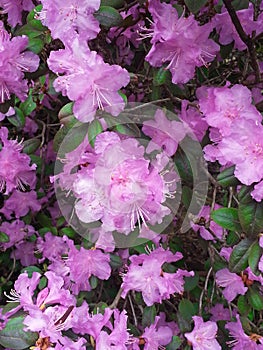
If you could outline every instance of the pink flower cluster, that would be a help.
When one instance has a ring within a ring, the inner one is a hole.
[[[9,33],[5,29],[2,21],[0,21],[0,68],[1,66],[0,75],[0,103],[2,103],[6,100],[10,99],[12,93],[16,94],[22,102],[27,98],[28,86],[27,80],[24,77],[24,72],[32,72],[36,71],[39,65],[39,59],[37,55],[32,52],[26,50],[28,44],[28,40],[27,36],[19,36],[11,38]]]
[[[153,67],[160,67],[167,63],[166,69],[170,69],[172,76],[172,81],[174,84],[179,83],[185,83],[194,77],[196,67],[200,67],[214,60],[216,55],[219,50],[219,46],[211,39],[209,39],[209,35],[213,28],[210,23],[200,26],[192,14],[186,18],[183,13],[179,19],[176,9],[170,4],[162,3],[157,0],[151,0],[149,3],[149,10],[153,19],[153,25],[150,31],[146,36],[151,37],[152,48],[145,58]]]
[[[175,262],[183,258],[182,254],[178,252],[174,254],[171,251],[160,248],[154,250],[148,254],[132,255],[129,259],[131,263],[126,274],[123,275],[122,291],[122,296],[124,299],[130,290],[134,290],[142,293],[142,297],[148,307],[156,303],[160,303],[165,299],[169,299],[172,294],[176,293],[183,294],[184,277],[193,276],[194,272],[193,271],[189,272],[185,270],[178,269],[175,273],[170,273],[164,272],[162,268],[165,263],[170,263]]]
[[[103,223],[99,230],[101,235],[107,235],[108,244],[113,231],[129,234],[138,224],[139,228],[161,223],[164,217],[171,212],[164,204],[166,197],[172,197],[171,188],[175,189],[178,176],[174,171],[167,171],[169,159],[165,154],[159,153],[159,161],[147,159],[145,155],[145,148],[134,138],[122,138],[116,133],[106,131],[97,135],[94,148],[79,146],[78,150],[67,154],[67,158],[63,173],[59,173],[56,177],[59,181],[59,185],[66,190],[71,190],[77,200],[74,207],[77,216],[84,223],[91,223],[99,220]],[[81,168],[73,174],[71,171],[78,164]],[[173,180],[166,181],[166,176],[174,175]],[[73,152],[78,159],[74,159]]]
[[[83,122],[87,122],[92,121],[98,108],[106,111],[116,116],[122,111],[125,105],[124,100],[117,91],[129,83],[129,75],[126,70],[117,65],[110,65],[104,62],[102,58],[94,51],[90,51],[87,45],[78,38],[75,38],[71,44],[58,51],[52,51],[48,60],[49,68],[59,76],[54,82],[54,87],[58,92],[62,92],[62,95],[67,96],[74,102],[73,111],[77,119]],[[113,76],[118,76],[118,79],[112,79]]]
[[[213,162],[218,160],[222,166],[235,165],[235,175],[244,185],[250,185],[257,182],[252,195],[255,200],[261,201],[263,197],[263,134],[262,117],[253,104],[250,90],[244,86],[240,85],[235,85],[231,87],[227,85],[224,87],[202,87],[197,90],[197,96],[199,100],[199,105],[205,120],[210,127],[210,138],[214,144],[207,145],[204,149],[206,159]]]

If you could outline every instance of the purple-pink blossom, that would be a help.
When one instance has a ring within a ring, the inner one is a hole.
[[[124,69],[117,65],[112,65],[105,63],[101,57],[94,51],[90,51],[86,44],[75,38],[70,46],[66,46],[66,48],[58,51],[52,51],[48,60],[49,68],[54,72],[59,75],[54,82],[54,88],[63,95],[67,95],[72,101],[75,101],[73,108],[73,112],[78,119],[83,122],[88,122],[94,119],[95,114],[98,108],[106,111],[116,116],[122,111],[125,105],[124,100],[118,92],[121,88],[126,86],[129,82],[130,78],[128,72]]]
[[[178,269],[175,273],[167,273],[162,270],[163,263],[175,262],[182,259],[182,254],[178,252],[174,254],[170,251],[159,248],[152,251],[149,255],[145,254],[141,254],[138,256],[134,255],[129,258],[131,262],[128,269],[127,273],[123,275],[123,279],[122,288],[123,288],[122,297],[125,297],[130,290],[138,291],[142,293],[142,296],[147,306],[151,306],[156,302],[161,303],[163,299],[169,299],[172,294],[176,293],[183,294],[184,276],[193,276],[193,272],[189,272],[185,270]]]
[[[8,140],[8,129],[4,127],[0,127],[0,141],[2,145],[2,148],[0,152],[0,161],[1,165],[0,172],[0,192],[4,192],[6,194],[10,194],[13,189],[19,188],[20,190],[24,190],[26,186],[30,186],[31,190],[35,187],[36,181],[36,175],[34,170],[36,169],[36,165],[30,165],[31,161],[29,156],[23,153],[22,152],[22,145],[15,140]]]
[[[228,322],[225,326],[225,327],[229,332],[232,339],[227,342],[227,343],[231,348],[233,350],[249,349],[254,350],[262,350],[263,348],[263,338],[261,335],[255,334],[251,334],[251,336],[247,335],[244,331],[240,320],[240,316],[236,315],[237,322]]]
[[[54,1],[50,0],[42,0],[43,8],[36,16],[51,30],[52,38],[58,38],[64,41],[70,42],[74,37],[79,36],[84,41],[95,38],[100,30],[99,23],[92,14],[99,9],[100,4],[100,0],[58,0]]]
[[[24,79],[24,72],[32,72],[36,71],[39,65],[39,59],[37,55],[32,52],[26,50],[28,43],[28,36],[19,36],[11,38],[9,34],[5,29],[2,21],[0,21],[0,64],[1,68],[0,73],[0,103],[10,99],[12,94],[15,94],[22,102],[27,98],[28,88],[28,83],[26,79]]]
[[[2,9],[0,12],[2,14],[7,14],[8,16],[8,23],[13,27],[14,27],[18,24],[22,24],[22,11],[31,11],[34,7],[32,0],[0,0],[0,6]]]
[[[203,321],[202,317],[197,316],[193,316],[194,324],[194,329],[189,333],[185,333],[184,335],[193,347],[193,350],[219,350],[222,348],[221,347],[217,341],[216,338],[218,328],[216,322],[209,321],[205,322]]]
[[[152,137],[147,147],[147,152],[151,152],[155,150],[159,150],[160,148],[169,156],[173,156],[177,149],[178,145],[186,135],[186,129],[181,121],[169,120],[166,116],[163,110],[158,109],[155,114],[153,120],[147,120],[143,122],[142,130],[147,136]]]
[[[213,60],[219,50],[219,46],[211,39],[209,39],[209,35],[212,30],[211,22],[202,26],[201,27],[192,14],[186,18],[183,14],[180,18],[172,4],[161,3],[157,0],[151,0],[148,8],[151,13],[154,21],[152,34],[147,36],[152,36],[152,48],[145,58],[153,67],[159,67],[168,62],[166,69],[170,69],[172,76],[172,81],[174,84],[179,83],[185,83],[194,77],[195,67],[199,67],[205,65]]]
[[[216,282],[219,287],[223,287],[224,288],[222,292],[227,301],[230,302],[234,300],[238,295],[243,295],[247,292],[248,288],[245,286],[243,281],[241,277],[235,273],[230,272],[227,268],[225,268],[216,272]]]

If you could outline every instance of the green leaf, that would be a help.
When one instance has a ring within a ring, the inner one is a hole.
[[[167,83],[170,79],[171,75],[170,71],[162,67],[156,72],[153,79],[153,83],[155,86],[159,86]]]
[[[124,6],[125,2],[124,0],[101,0],[101,6],[109,6],[115,8],[120,8]]]
[[[122,21],[123,21],[122,17],[116,9],[112,7],[108,6],[101,6],[98,11],[94,14],[94,17],[98,20],[101,25],[107,28],[109,28],[121,25]]]
[[[231,4],[236,11],[244,9],[247,9],[249,6],[249,0],[233,0]]]
[[[41,141],[40,140],[35,138],[36,139],[31,139],[24,141],[22,145],[23,145],[23,153],[29,154],[33,154],[39,147],[41,143]]]
[[[88,139],[91,146],[94,147],[95,142],[96,138],[97,135],[103,132],[103,128],[99,120],[94,119],[89,125],[88,130]]]
[[[239,180],[235,177],[234,173],[235,169],[235,166],[232,166],[222,171],[217,177],[217,181],[220,185],[224,187],[233,186],[240,184]]]
[[[192,302],[187,299],[182,299],[179,304],[178,309],[181,315],[185,320],[190,322],[192,318],[196,313],[196,310]]]
[[[230,272],[239,273],[247,268],[248,264],[248,259],[250,252],[252,246],[254,242],[251,239],[245,238],[235,246],[230,256],[229,265]]]
[[[153,305],[149,307],[145,307],[143,312],[142,319],[142,325],[144,328],[149,326],[154,323],[155,318],[157,314],[155,305]]]
[[[1,231],[0,232],[0,242],[2,243],[6,243],[10,241],[9,236],[5,233]]]
[[[27,116],[31,114],[35,109],[37,105],[36,104],[33,100],[32,95],[32,89],[30,89],[30,91],[26,100],[25,101],[20,103],[19,107],[22,112]]]
[[[221,208],[212,212],[211,215],[212,220],[222,227],[229,230],[233,231],[242,232],[242,228],[239,221],[238,210],[234,208]]]
[[[140,131],[138,127],[134,124],[118,124],[113,127],[113,130],[125,135],[136,137],[138,137],[140,135]]]
[[[33,272],[37,272],[41,274],[42,274],[42,272],[38,267],[34,266],[28,266],[24,268],[20,271],[22,272],[20,273],[27,272],[29,278],[31,278],[33,273]]]
[[[29,38],[28,44],[27,46],[28,50],[32,51],[33,53],[38,54],[43,50],[44,46],[44,41],[42,39],[33,37],[35,38]]]
[[[258,265],[260,259],[262,255],[262,249],[259,245],[258,241],[255,241],[253,245],[251,247],[248,258],[248,264],[253,273],[257,275],[259,274]]]
[[[250,309],[250,307],[247,301],[247,297],[243,295],[239,295],[237,303],[238,311],[241,315],[247,315],[249,313]]]
[[[7,118],[9,122],[19,129],[22,129],[24,127],[25,123],[25,116],[22,110],[17,107],[14,107],[15,111],[15,113],[14,115]]]
[[[263,229],[263,202],[257,202],[251,199],[248,203],[245,197],[244,202],[242,201],[239,203],[238,212],[240,222],[243,229],[245,233],[247,233],[249,237],[253,237],[255,238]]]
[[[195,275],[190,277],[185,277],[185,279],[184,290],[189,292],[190,291],[194,289],[198,284],[199,280],[199,276],[197,272],[195,272]]]
[[[252,308],[258,311],[262,311],[263,309],[263,297],[261,293],[256,287],[252,286],[253,287],[249,287],[249,289],[247,293],[248,301]]]
[[[59,118],[61,124],[66,125],[70,123],[75,120],[76,122],[77,120],[74,115],[73,110],[73,108],[74,102],[69,102],[71,103],[68,103],[61,108],[58,114],[58,118]]]
[[[180,337],[176,336],[174,336],[173,335],[172,340],[166,347],[166,350],[175,350],[179,349],[183,341]]]
[[[110,265],[114,270],[114,268],[117,269],[121,267],[122,267],[123,263],[123,262],[120,256],[119,256],[115,254],[110,254]]]
[[[229,231],[229,232],[226,238],[226,242],[228,246],[232,246],[236,245],[239,241],[240,239],[239,235],[235,232],[233,231]]]
[[[24,318],[24,316],[18,316],[20,317],[15,317],[10,319],[7,323],[6,327],[2,330],[0,332],[0,344],[4,347],[14,349],[25,349],[33,345],[34,345],[38,338],[38,333],[26,332],[24,330],[25,325],[23,324]]]
[[[185,4],[192,13],[197,13],[207,2],[207,0],[184,0]]]
[[[89,279],[90,284],[91,288],[91,289],[95,289],[98,285],[98,278],[92,275]]]
[[[61,228],[60,232],[62,235],[66,235],[68,237],[74,239],[72,238],[76,237],[76,233],[75,230],[70,227],[63,227],[65,228]]]

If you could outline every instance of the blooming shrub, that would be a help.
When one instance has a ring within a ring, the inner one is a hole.
[[[0,0],[0,293],[0,349],[73,350],[154,350],[263,349],[262,319],[263,303],[263,104],[262,1],[149,0],[145,1],[111,0],[56,0]]]

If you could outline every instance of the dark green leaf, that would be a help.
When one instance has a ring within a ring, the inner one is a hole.
[[[242,315],[247,315],[249,313],[250,309],[250,307],[247,301],[247,297],[243,295],[240,295],[238,298],[237,304],[239,313]]]
[[[247,293],[248,301],[252,308],[258,311],[262,311],[263,309],[263,297],[261,293],[256,287],[252,286],[253,287],[249,287],[249,289]]]
[[[30,139],[23,142],[23,152],[27,154],[33,154],[39,147],[41,143],[42,142],[38,139]]]
[[[166,347],[166,350],[175,350],[179,349],[183,341],[180,337],[176,336],[174,336],[173,335],[172,340]]]
[[[189,277],[185,277],[185,281],[184,288],[185,291],[190,291],[195,288],[198,284],[199,280],[199,276],[197,272],[196,272],[194,276]]]
[[[217,177],[217,181],[220,185],[224,187],[233,186],[240,184],[240,183],[236,178],[234,174],[235,168],[235,166],[232,166],[222,171]]]
[[[184,319],[190,322],[193,316],[195,315],[196,311],[196,310],[192,302],[187,299],[182,299],[179,304],[178,308],[180,313]]]
[[[110,265],[111,267],[116,269],[120,268],[123,264],[121,257],[115,254],[110,254]]]
[[[56,134],[54,139],[54,143],[53,147],[55,151],[58,151],[63,141],[63,146],[60,152],[67,153],[72,151],[78,147],[84,139],[87,134],[89,125],[89,123],[80,123],[75,120],[74,120],[68,124],[63,126]]]
[[[240,232],[242,232],[242,228],[239,221],[238,210],[234,208],[221,208],[212,212],[211,215],[212,220],[222,227],[229,230]]]
[[[24,316],[18,316],[20,317],[15,317],[10,319],[4,329],[0,331],[0,344],[5,347],[7,348],[16,349],[25,349],[29,347],[34,345],[38,338],[38,333],[26,332],[24,330],[25,325],[23,324],[24,318]]]
[[[25,101],[20,103],[19,107],[24,114],[24,115],[28,116],[29,115],[34,111],[36,107],[36,103],[33,100],[32,95],[32,91],[31,89],[26,100]]]
[[[233,6],[236,11],[244,9],[247,9],[249,6],[249,0],[235,0],[233,1],[232,1],[231,5]]]
[[[186,0],[184,1],[186,6],[188,7],[189,11],[193,13],[197,13],[207,2],[207,0]]]
[[[162,67],[159,69],[154,76],[153,83],[155,86],[159,86],[164,84],[167,83],[171,76],[171,74],[169,70]]]
[[[124,6],[125,1],[123,0],[101,0],[101,6],[109,6],[115,8],[120,8]]]
[[[69,238],[73,238],[76,237],[76,233],[75,230],[70,227],[63,227],[65,228],[61,228],[60,233],[63,235],[65,235],[69,237]]]
[[[44,43],[43,39],[37,38],[33,37],[35,38],[29,38],[28,44],[27,46],[28,50],[32,51],[33,53],[38,54],[41,52],[44,47]]]
[[[58,114],[58,118],[59,118],[61,124],[66,125],[70,123],[74,120],[76,121],[76,119],[73,112],[73,107],[74,103],[73,102],[69,102],[71,103],[68,103],[61,108]]]
[[[139,134],[140,136],[140,131],[136,124],[119,124],[115,126],[114,125],[113,130],[125,135],[137,137]]]
[[[122,21],[123,21],[122,17],[116,9],[112,7],[108,6],[101,6],[99,10],[94,14],[94,17],[98,20],[101,25],[107,28],[109,28],[121,25]]]
[[[144,328],[149,326],[154,323],[154,322],[156,315],[157,314],[155,305],[152,306],[144,308],[142,319],[142,325]]]
[[[232,246],[236,245],[239,241],[240,239],[239,235],[235,232],[233,231],[229,231],[229,232],[226,238],[226,242],[228,246]]]
[[[10,240],[8,235],[5,233],[1,231],[0,232],[0,242],[2,243],[6,243],[10,241],[8,240]]]
[[[15,126],[16,127],[20,129],[22,129],[24,127],[25,123],[25,116],[22,110],[16,107],[14,107],[15,111],[15,115],[11,116],[7,118],[9,122]]]
[[[95,289],[98,285],[98,278],[92,275],[89,279],[90,284],[91,288],[91,289]]]
[[[247,238],[245,238],[235,246],[230,256],[229,265],[230,272],[239,273],[247,268],[248,264],[248,259],[250,252],[252,246],[254,242],[251,240]]]
[[[248,258],[248,264],[253,273],[254,273],[257,275],[259,274],[258,265],[260,259],[262,255],[262,249],[259,245],[258,241],[255,241],[253,245],[251,247]]]
[[[24,268],[20,271],[22,272],[20,273],[27,272],[29,279],[30,277],[31,279],[33,272],[37,272],[41,274],[42,272],[38,267],[34,266],[28,266]]]
[[[257,202],[251,199],[248,203],[247,200],[239,202],[238,213],[240,222],[243,229],[245,233],[247,233],[249,237],[253,237],[256,238],[257,234],[263,231],[263,202]]]
[[[94,119],[89,125],[88,130],[88,136],[89,142],[92,147],[94,147],[95,142],[96,138],[97,135],[103,132],[103,128],[99,120]]]

